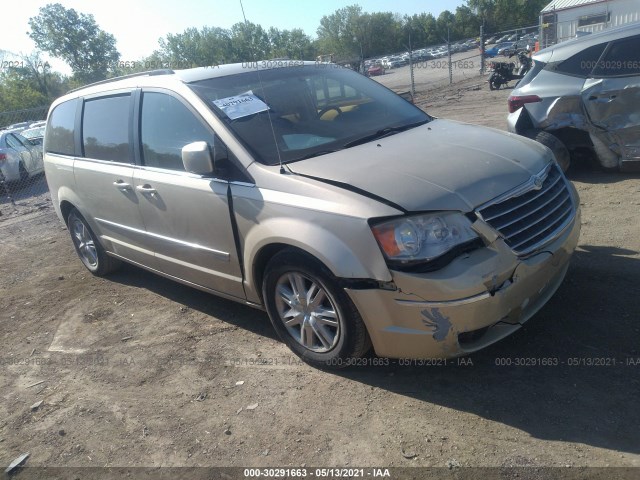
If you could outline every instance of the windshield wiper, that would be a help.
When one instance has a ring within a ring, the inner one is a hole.
[[[344,145],[343,144],[343,148],[348,148],[366,143],[371,141],[389,136],[397,133],[403,131],[411,129],[427,123],[430,119],[427,119],[417,122],[400,126],[392,127],[387,127],[379,130],[374,133],[367,135],[349,142]]]

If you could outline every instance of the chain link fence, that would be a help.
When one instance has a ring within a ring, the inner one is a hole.
[[[35,108],[15,111],[0,112],[0,225],[8,220],[50,208],[51,204],[48,188],[44,174],[43,153],[44,125],[49,106],[43,106]]]

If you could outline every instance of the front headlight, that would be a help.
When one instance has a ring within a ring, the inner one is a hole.
[[[372,231],[387,260],[388,264],[393,267],[407,267],[431,263],[451,252],[459,254],[467,247],[475,248],[480,240],[477,234],[472,230],[470,220],[459,212],[443,212],[402,217],[380,223],[372,226]]]

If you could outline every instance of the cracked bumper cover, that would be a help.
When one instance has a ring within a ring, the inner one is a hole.
[[[397,291],[377,289],[364,290],[346,289],[358,309],[367,327],[376,353],[381,356],[396,358],[443,358],[459,356],[481,349],[516,331],[549,300],[561,283],[566,273],[571,256],[577,244],[580,230],[580,213],[579,208],[573,220],[557,238],[537,253],[525,259],[517,257],[499,237],[488,246],[460,257],[439,271],[427,273],[392,272]]]

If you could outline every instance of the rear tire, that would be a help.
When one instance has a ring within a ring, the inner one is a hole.
[[[272,324],[282,341],[298,356],[307,363],[317,368],[332,369],[343,368],[353,364],[354,359],[362,357],[372,347],[366,328],[356,307],[328,269],[312,257],[296,250],[286,249],[275,255],[266,266],[262,289],[264,302]]]
[[[99,242],[86,221],[75,207],[70,212],[67,218],[67,225],[77,254],[85,266],[93,275],[100,276],[104,276],[116,270],[121,266],[121,262],[117,259],[109,256]]]
[[[494,74],[490,77],[489,82],[489,86],[490,90],[498,90],[500,89],[503,82],[501,76],[496,74]]]
[[[546,146],[552,150],[557,161],[563,172],[567,171],[571,162],[570,152],[563,142],[556,136],[548,132],[532,130],[525,133],[526,136]]]

